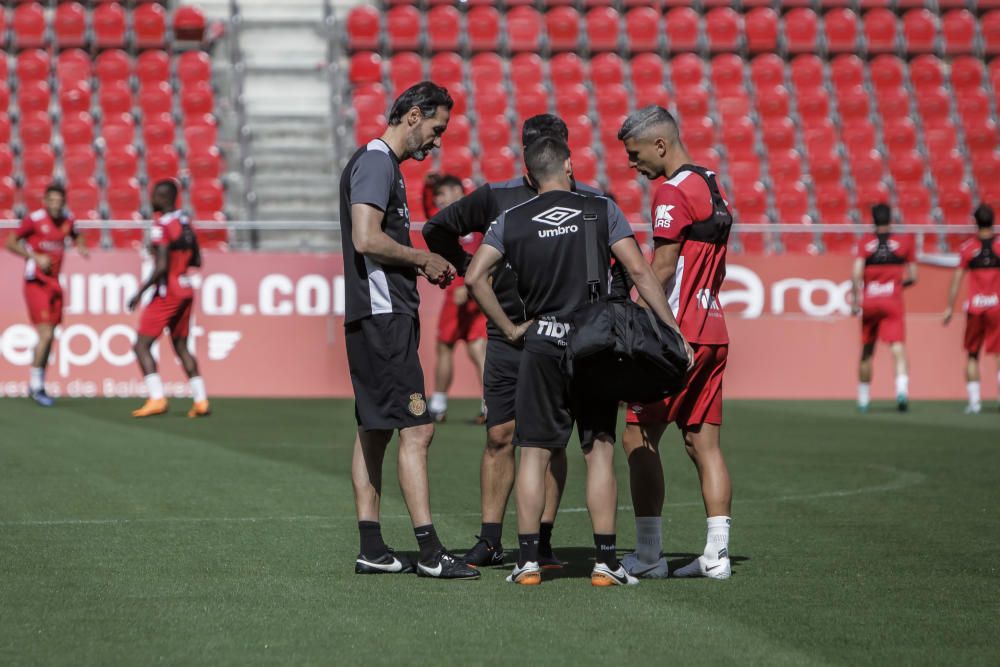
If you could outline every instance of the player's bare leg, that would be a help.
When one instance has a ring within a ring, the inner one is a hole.
[[[977,414],[981,412],[981,399],[979,359],[978,353],[969,353],[966,365],[966,375],[968,398],[968,404],[965,410],[965,414]]]
[[[516,487],[518,539],[519,543],[518,562],[512,574],[507,578],[508,582],[526,585],[538,585],[541,581],[539,559],[540,526],[545,504],[545,480],[552,454],[550,449],[531,447],[522,447],[517,472]]]
[[[893,342],[890,347],[894,357],[895,367],[895,387],[897,404],[899,411],[904,412],[908,411],[908,363],[905,350],[905,345],[901,342]]]
[[[174,351],[181,363],[188,378],[193,398],[193,405],[187,414],[189,418],[208,416],[211,412],[203,378],[201,377],[197,361],[189,350],[187,337],[177,337],[172,339]]]
[[[545,478],[545,503],[541,520],[539,550],[540,564],[547,569],[562,567],[562,563],[553,551],[551,539],[554,528],[554,524],[565,486],[568,470],[568,460],[565,449],[555,449],[552,453]]]
[[[29,387],[30,396],[35,402],[44,407],[51,407],[54,403],[53,399],[45,393],[45,374],[54,337],[54,325],[46,323],[36,325],[38,341],[34,351],[32,367],[30,372]]]
[[[483,338],[471,341],[467,341],[466,346],[467,354],[477,370],[477,376],[480,386],[480,396],[482,396],[487,339]],[[485,401],[482,401],[480,414],[476,419],[477,424],[486,424],[486,414]]]
[[[870,386],[872,375],[872,363],[875,345],[873,344],[865,344],[862,348],[861,358],[859,364],[858,408],[862,412],[867,412],[870,405]]]
[[[584,456],[587,467],[586,489],[587,505],[593,527],[595,546],[595,566],[591,573],[591,585],[603,587],[619,585],[633,585],[638,583],[638,579],[629,575],[619,562],[616,555],[617,484],[614,468],[614,458],[615,444],[613,439],[605,435],[598,435],[590,446],[584,448]]]
[[[663,470],[658,449],[661,438],[667,428],[667,424],[651,423],[647,424],[627,424],[623,436],[623,448],[629,464],[631,497],[635,515],[636,533],[636,548],[634,553],[626,555],[622,563],[630,573],[636,576],[651,578],[662,578],[668,575],[667,559],[662,555],[662,514],[665,492]]]
[[[139,335],[133,349],[143,375],[148,395],[146,402],[142,407],[132,412],[132,416],[139,418],[154,416],[167,412],[168,406],[165,398],[162,380],[157,371],[156,361],[153,357],[151,349],[155,341],[154,337]]]
[[[433,425],[428,424],[399,429],[398,476],[401,490],[414,528],[431,524],[431,518],[427,469],[427,458],[434,431]]]
[[[728,578],[731,573],[728,546],[731,515],[732,488],[728,469],[722,452],[720,438],[721,426],[707,423],[683,430],[686,451],[697,468],[707,517],[708,533],[703,555],[690,564],[676,571],[674,577],[704,576],[720,579]]]
[[[445,421],[447,409],[447,395],[453,380],[453,365],[454,345],[437,342],[437,355],[435,371],[435,390],[431,397],[428,408],[433,420],[439,423]]]

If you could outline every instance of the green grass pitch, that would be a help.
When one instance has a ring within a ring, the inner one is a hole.
[[[963,417],[958,403],[917,403],[907,416],[885,407],[860,417],[848,403],[729,402],[723,436],[735,487],[732,580],[652,580],[630,589],[593,589],[588,582],[592,542],[583,496],[584,462],[575,444],[570,451],[570,480],[553,541],[570,566],[535,589],[505,585],[506,569],[487,569],[478,582],[440,582],[409,576],[357,576],[352,573],[357,540],[349,472],[354,407],[347,401],[217,400],[210,420],[184,419],[185,400],[166,417],[136,422],[127,416],[136,401],[64,400],[47,412],[23,400],[3,399],[0,406],[0,657],[2,665],[254,665],[497,664],[544,665],[763,664],[1000,664],[1000,592],[996,555],[1000,541],[1000,413]],[[478,464],[484,438],[482,429],[463,422],[476,411],[473,402],[457,402],[437,435],[431,454],[432,501],[439,535],[455,551],[469,547],[478,526]],[[693,470],[672,430],[663,452],[668,481],[664,544],[674,565],[703,546],[704,518]],[[383,526],[387,541],[406,552],[416,547],[394,477],[394,453],[388,460]],[[631,548],[634,538],[624,461],[619,451],[619,548]],[[505,523],[507,547],[516,544],[513,513]]]

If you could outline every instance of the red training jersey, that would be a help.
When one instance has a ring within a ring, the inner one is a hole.
[[[162,297],[169,296],[180,298],[192,298],[193,291],[187,271],[197,251],[197,241],[191,222],[185,214],[179,210],[162,214],[155,219],[151,231],[151,245],[155,247],[164,246],[168,251],[168,272],[166,277],[157,288],[157,294]]]
[[[977,238],[969,239],[960,246],[960,266],[969,272],[969,291],[966,306],[969,313],[976,314],[1000,307],[1000,257],[997,252],[998,247],[995,238],[983,240]]]
[[[862,307],[867,308],[889,305],[903,309],[903,283],[907,264],[916,261],[916,251],[914,239],[911,235],[887,236],[882,243],[875,234],[868,234],[855,246],[855,256],[864,260]]]
[[[76,238],[75,220],[69,213],[65,213],[61,221],[54,221],[45,209],[38,209],[27,215],[21,222],[16,232],[16,238],[24,241],[34,253],[47,255],[52,263],[49,272],[42,272],[33,260],[27,260],[25,268],[25,280],[58,285],[58,279],[65,252],[66,238]]]
[[[725,275],[726,243],[699,239],[701,235],[690,233],[695,225],[711,220],[715,213],[711,193],[707,183],[698,173],[682,167],[658,188],[653,198],[651,209],[654,239],[682,243],[676,273],[666,288],[667,297],[685,339],[692,343],[721,345],[729,342],[724,316],[718,297]],[[727,208],[728,204],[720,186],[720,193]]]
[[[471,256],[475,254],[482,242],[483,238],[483,234],[477,232],[473,232],[459,238],[459,240],[463,250]],[[453,292],[456,287],[464,285],[464,278],[458,275],[449,286],[445,289],[448,294]]]

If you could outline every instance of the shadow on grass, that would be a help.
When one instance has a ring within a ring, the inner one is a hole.
[[[572,547],[554,548],[555,555],[563,562],[562,568],[546,569],[544,576],[547,579],[576,578],[589,578],[594,565],[594,547]],[[698,553],[672,552],[663,554],[668,558],[669,571],[672,572],[692,562],[702,554]],[[517,563],[517,550],[507,551],[503,566],[493,566],[497,568],[510,569]],[[751,559],[746,556],[730,556],[734,572],[738,569],[739,565]],[[622,558],[628,552],[619,550],[618,557]]]

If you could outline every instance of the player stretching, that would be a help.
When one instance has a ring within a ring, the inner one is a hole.
[[[435,391],[432,395],[429,405],[430,414],[436,422],[445,422],[448,398],[447,394],[453,379],[453,357],[458,341],[465,341],[467,352],[478,373],[477,378],[482,382],[485,361],[487,332],[486,319],[470,296],[463,278],[459,277],[446,289],[445,299],[439,315],[438,328],[437,360],[435,374]],[[443,175],[432,183],[434,213],[461,199],[465,192],[461,180],[451,175]],[[461,238],[463,250],[472,255],[481,242],[482,234],[472,233]],[[485,402],[475,423],[485,424]]]
[[[944,316],[945,326],[951,321],[954,305],[964,276],[968,271],[970,278],[969,296],[966,304],[967,316],[964,343],[967,354],[966,377],[969,403],[965,411],[969,414],[978,414],[981,410],[979,352],[985,346],[986,353],[996,355],[998,388],[998,407],[1000,407],[1000,251],[995,242],[993,209],[982,203],[974,213],[978,230],[977,237],[966,241],[960,248],[960,263],[954,275]]]
[[[725,261],[732,216],[714,173],[694,164],[683,145],[675,119],[662,107],[650,106],[629,115],[617,136],[623,142],[631,167],[650,180],[669,179],[658,187],[651,204],[655,248],[651,267],[664,288],[683,335],[694,350],[694,362],[686,389],[661,403],[630,406],[623,443],[629,462],[632,497],[636,518],[637,549],[622,560],[628,572],[641,577],[659,578],[668,576],[668,565],[661,552],[661,517],[664,498],[663,473],[658,450],[660,440],[671,421],[680,427],[687,452],[698,472],[707,518],[707,541],[702,556],[674,573],[674,577],[702,576],[723,579],[731,575],[728,545],[731,517],[731,482],[720,444],[722,413],[722,382],[728,354],[728,334],[718,296],[725,274]]]
[[[203,380],[199,372],[197,361],[188,348],[188,339],[194,296],[187,272],[188,267],[201,267],[201,258],[196,235],[188,217],[176,207],[179,186],[172,179],[157,182],[152,194],[152,204],[155,216],[151,231],[151,248],[155,262],[152,273],[128,303],[130,313],[139,305],[142,296],[151,286],[156,288],[153,298],[142,312],[138,329],[138,337],[134,350],[144,378],[149,397],[142,407],[132,412],[133,417],[142,418],[166,413],[168,408],[162,381],[151,351],[152,345],[165,329],[169,330],[174,350],[188,377],[194,401],[187,417],[193,418],[210,415],[210,409]]]
[[[73,216],[64,208],[66,197],[63,186],[51,184],[46,188],[43,198],[43,208],[33,211],[24,218],[13,236],[8,237],[7,248],[13,253],[26,259],[24,293],[30,320],[35,325],[38,337],[30,373],[29,386],[30,397],[42,407],[51,407],[55,402],[46,392],[44,387],[45,373],[54,336],[54,328],[61,323],[63,311],[63,295],[59,279],[67,238],[75,239],[79,253],[86,258],[88,254],[83,238],[76,233]]]
[[[915,284],[917,278],[914,239],[908,235],[893,236],[890,232],[891,210],[886,204],[877,204],[871,208],[876,232],[862,239],[856,248],[852,284],[853,303],[852,312],[862,316],[862,353],[859,366],[858,407],[863,413],[869,410],[873,352],[878,339],[889,344],[895,360],[897,408],[902,412],[908,411],[908,387],[907,362],[904,344],[905,337],[903,289]]]

